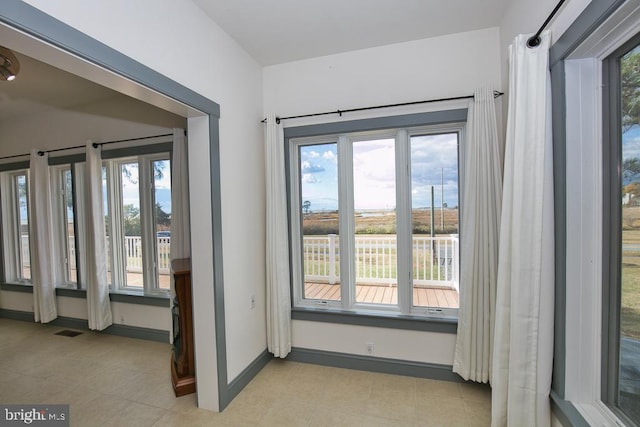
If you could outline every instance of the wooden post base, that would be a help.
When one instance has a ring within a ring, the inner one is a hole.
[[[171,363],[171,375],[172,385],[174,392],[177,397],[197,392],[196,391],[196,385],[195,376],[190,376],[178,377],[175,367],[175,363],[172,354]]]

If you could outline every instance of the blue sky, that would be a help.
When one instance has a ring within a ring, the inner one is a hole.
[[[434,186],[435,194],[434,205],[440,208],[442,201],[441,193],[444,195],[444,202],[450,207],[458,206],[457,134],[444,134],[440,135],[414,136],[411,140],[412,174],[411,173],[413,208],[425,208],[431,206],[431,186]],[[354,186],[354,206],[356,210],[379,210],[394,209],[396,202],[395,177],[395,151],[393,138],[365,141],[357,141],[353,143]],[[334,210],[338,207],[337,147],[336,143],[305,146],[300,147],[300,164],[302,201],[311,201],[311,211]]]
[[[623,160],[634,158],[640,158],[640,126],[635,125],[622,135],[622,152]],[[627,185],[629,182],[638,180],[637,177],[628,177],[622,185]]]

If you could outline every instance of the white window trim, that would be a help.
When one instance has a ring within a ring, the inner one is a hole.
[[[135,155],[104,160],[103,165],[107,171],[107,195],[109,207],[109,229],[111,233],[110,252],[110,266],[112,279],[110,285],[112,292],[136,293],[150,295],[166,295],[169,291],[159,287],[157,264],[157,242],[154,217],[155,206],[153,162],[161,160],[171,160],[170,152],[162,152],[153,154]],[[124,230],[122,226],[123,215],[122,174],[121,165],[128,163],[138,163],[138,183],[142,253],[143,287],[127,286],[126,281],[126,269],[116,269],[117,265],[125,266],[124,240]]]
[[[412,136],[449,133],[458,133],[459,153],[463,150],[466,122],[452,123],[374,131],[353,132],[315,137],[292,138],[289,144],[290,184],[292,280],[294,307],[350,311],[355,313],[372,314],[378,313],[438,318],[457,318],[459,309],[441,308],[413,307],[412,266],[411,183],[410,140]],[[355,272],[353,262],[355,251],[354,229],[353,204],[353,142],[372,139],[390,139],[396,139],[395,148],[397,241],[398,305],[358,303],[355,299]],[[301,240],[302,236],[300,232],[302,223],[300,205],[301,201],[298,165],[300,161],[299,147],[307,145],[336,143],[339,161],[338,170],[339,191],[340,267],[341,301],[303,299],[303,288],[304,284],[302,268]],[[462,168],[459,154],[458,176]],[[403,267],[399,264],[404,260]]]
[[[68,273],[70,260],[67,259],[68,251],[68,241],[69,237],[65,226],[67,219],[66,214],[65,191],[65,184],[63,174],[66,171],[71,171],[71,165],[49,166],[52,201],[52,216],[55,250],[53,254],[56,265],[62,267],[54,269],[56,277],[55,282],[57,287],[64,287],[75,288],[77,282],[72,282]],[[78,200],[72,195],[74,203]]]
[[[16,208],[18,203],[14,181],[16,176],[23,175],[27,176],[27,202],[28,204],[29,180],[29,169],[19,169],[0,173],[0,183],[3,195],[2,200],[3,240],[4,266],[5,279],[8,283],[25,284],[31,284],[30,280],[21,278],[21,272],[22,266],[20,242],[20,233],[15,226],[19,221],[19,213]]]
[[[566,308],[565,399],[571,402],[590,425],[613,426],[624,426],[623,421],[602,401],[601,388],[602,358],[601,330],[602,320],[602,231],[603,175],[602,165],[603,125],[602,61],[636,33],[640,32],[640,8],[636,0],[624,4],[598,29],[577,48],[565,62],[566,102],[566,148],[567,210],[566,251],[567,255],[566,282],[566,301],[570,301]]]

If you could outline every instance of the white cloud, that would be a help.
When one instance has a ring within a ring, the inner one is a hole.
[[[313,184],[314,183],[318,183],[319,181],[317,177],[311,173],[304,173],[302,176],[302,181],[305,183]]]
[[[310,158],[317,158],[321,155],[316,151],[305,151],[307,152],[303,152],[303,156],[304,155]]]
[[[331,151],[325,151],[322,155],[323,158],[327,160],[333,160],[333,161],[337,160],[337,156]]]

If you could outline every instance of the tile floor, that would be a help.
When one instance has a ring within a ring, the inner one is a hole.
[[[196,408],[195,394],[175,399],[170,383],[169,372],[170,345],[165,344],[87,332],[72,338],[53,334],[65,328],[0,319],[0,403],[9,404],[62,403],[71,405],[71,426],[386,426],[484,426],[490,424],[490,391],[487,387],[333,368],[276,360],[270,362],[221,414]]]

